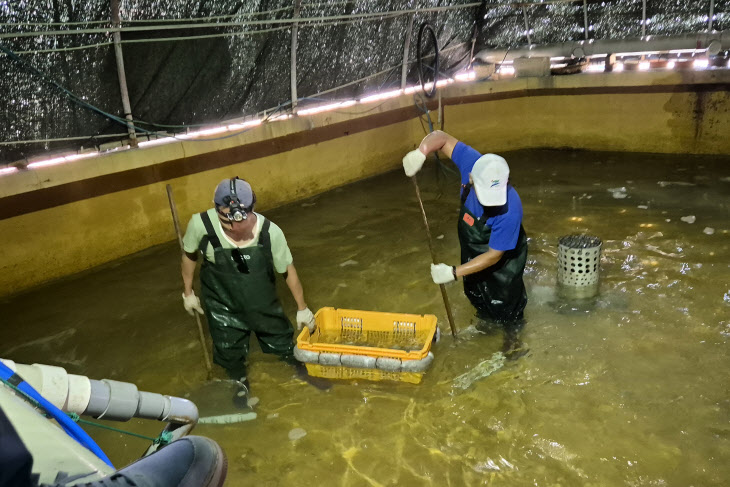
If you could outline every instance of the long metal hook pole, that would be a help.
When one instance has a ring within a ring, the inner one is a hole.
[[[437,264],[435,253],[433,246],[431,233],[421,196],[419,187],[416,176],[412,176],[411,179],[414,185],[424,223],[426,230],[431,257],[434,264]],[[456,339],[456,330],[453,317],[452,312],[447,293],[443,284],[439,285],[443,300],[453,338]]]
[[[182,237],[177,210],[174,201],[171,185],[167,184],[166,188],[176,234],[180,248],[181,254],[185,253],[184,252]],[[207,344],[206,342],[202,324],[198,313],[194,310],[194,315],[196,320],[199,337],[204,356],[205,363],[208,374],[208,378],[210,378],[212,371],[212,365],[207,348]]]

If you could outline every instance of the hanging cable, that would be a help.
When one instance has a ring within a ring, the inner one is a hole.
[[[139,23],[194,22],[209,22],[214,20],[235,18],[245,16],[255,16],[280,12],[292,9],[294,7],[289,6],[280,8],[258,12],[244,12],[240,13],[216,16],[191,18],[169,19],[162,18],[154,19],[150,19],[122,20],[122,23]],[[31,22],[9,23],[0,23],[0,27],[33,26],[60,26],[83,25],[106,24],[111,26],[110,20],[91,20],[89,21],[63,22]]]
[[[429,97],[433,97],[436,92],[439,72],[439,51],[437,39],[435,32],[428,22],[424,22],[420,25],[417,41],[417,55],[419,80],[425,96]],[[432,41],[434,51],[432,64],[428,66],[424,64],[424,51],[423,44],[424,34]],[[433,73],[433,81],[430,90],[426,90],[427,79],[424,70],[426,68]]]
[[[160,38],[132,39],[120,40],[121,44],[129,44],[180,41],[195,40],[226,37],[234,37],[254,35],[289,30],[291,26],[284,26],[274,28],[239,32],[191,36]],[[113,41],[105,42],[81,46],[40,50],[15,51],[16,54],[43,54],[55,52],[60,52],[89,49],[106,46],[113,45]],[[314,24],[306,24],[299,27],[317,28],[338,25],[344,25],[362,22],[360,19],[343,22],[334,22]],[[397,17],[397,15],[393,15],[382,18],[367,19],[363,21],[380,21],[392,19]]]
[[[11,50],[0,44],[0,50],[6,54],[14,61],[38,76],[45,81],[53,85],[72,101],[77,104],[102,116],[127,127],[127,120],[104,111],[97,107],[86,102],[51,78],[20,58]],[[207,138],[203,140],[187,139],[178,139],[188,141],[205,142],[224,139],[237,136],[250,130],[250,128],[221,137],[215,138]],[[136,124],[144,124],[152,126],[156,126],[156,124],[139,120],[134,120],[135,126],[135,132],[139,131],[150,135],[161,136],[158,132],[149,130],[136,126]],[[164,137],[177,138],[173,135],[161,135]],[[264,121],[268,120],[267,117]]]
[[[209,22],[215,20],[236,18],[244,16],[257,16],[267,14],[277,13],[293,9],[292,5],[280,8],[258,12],[245,12],[233,14],[206,17],[171,19],[147,19],[123,20],[122,23],[164,23],[168,22],[172,23],[177,22]]]
[[[173,25],[140,26],[124,27],[117,29],[85,29],[12,33],[0,33],[0,38],[11,38],[70,35],[89,34],[107,34],[113,31],[129,32],[209,28],[232,27],[241,27],[249,25],[291,24],[296,23],[302,24],[317,23],[323,23],[327,21],[342,21],[373,18],[377,19],[389,16],[398,16],[412,13],[439,12],[472,7],[480,3],[469,3],[460,5],[391,11],[377,12],[368,12],[356,14],[315,17],[242,21],[238,22],[200,23]]]
[[[4,52],[12,60],[27,70],[39,77],[46,82],[51,84],[58,89],[67,97],[72,101],[77,104],[102,116],[127,127],[127,120],[107,112],[95,106],[88,103],[61,85],[50,77],[22,59],[10,49],[0,44],[0,51]],[[139,130],[148,133],[155,133],[141,128]]]
[[[394,69],[401,68],[402,64],[398,64],[362,78],[314,94],[300,99],[300,100],[327,101],[333,102],[338,100],[327,99],[327,100],[319,98],[319,97],[382,75]],[[116,135],[97,135],[91,136],[31,140],[11,141],[4,141],[0,142],[0,146],[5,145],[13,145],[78,140],[91,140],[104,137],[111,138]],[[138,119],[132,120],[135,125],[145,125],[163,128],[179,128],[202,127],[210,127],[212,123],[192,124],[167,124],[153,123]],[[266,114],[266,118],[261,121],[268,121],[271,117],[271,113],[278,113],[281,109],[291,105],[291,100],[279,104],[275,107],[270,107],[255,114],[254,119],[261,115]],[[172,135],[146,131],[151,136],[158,138],[177,138]],[[464,42],[450,47],[446,49],[441,50],[441,53],[459,48],[468,42]],[[227,138],[235,136],[250,130],[248,129],[222,138]],[[412,58],[407,61],[408,66],[418,61],[416,58]],[[199,141],[219,140],[207,138]],[[5,53],[0,44],[0,52]],[[177,139],[180,140],[190,140],[195,141],[195,139]],[[434,54],[424,56],[424,58],[428,58]],[[121,137],[127,134],[115,134]],[[124,124],[126,128],[126,118]]]

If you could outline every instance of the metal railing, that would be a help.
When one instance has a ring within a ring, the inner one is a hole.
[[[85,45],[49,49],[17,51],[16,54],[28,55],[94,48],[102,46],[114,46],[118,66],[120,90],[122,94],[123,112],[127,121],[127,134],[113,134],[83,137],[47,138],[34,140],[2,141],[0,145],[15,145],[101,138],[129,137],[134,140],[137,132],[126,92],[126,80],[123,73],[122,45],[128,43],[194,40],[204,38],[257,35],[289,29],[291,33],[290,86],[290,100],[280,103],[275,107],[263,111],[264,116],[274,110],[296,113],[301,101],[297,88],[297,55],[299,30],[303,28],[314,28],[358,22],[408,17],[408,26],[403,35],[403,51],[402,62],[366,76],[305,97],[311,99],[355,85],[400,68],[401,72],[400,87],[405,90],[409,68],[416,60],[412,59],[411,38],[414,19],[417,14],[446,12],[463,9],[492,7],[509,8],[513,13],[521,16],[525,31],[520,33],[526,37],[528,44],[533,44],[530,10],[560,3],[582,6],[583,38],[588,41],[590,29],[588,0],[553,0],[534,2],[491,3],[477,2],[435,7],[415,8],[378,12],[365,12],[353,14],[301,17],[301,10],[355,3],[351,1],[301,4],[301,0],[293,0],[292,5],[272,10],[198,18],[123,20],[113,11],[110,20],[96,20],[83,22],[11,23],[0,24],[5,30],[0,36],[0,40],[27,37],[97,34],[111,37],[110,41]],[[120,34],[127,32],[141,32],[174,29],[205,29],[240,28],[235,32],[221,32],[210,34],[138,39],[121,39]],[[641,36],[646,37],[647,15],[647,0],[636,0],[637,5],[641,2]],[[707,31],[712,31],[715,14],[715,0],[710,0],[708,8]],[[37,30],[21,32],[8,32],[7,27],[26,27],[33,28],[56,27],[56,30]],[[260,19],[264,15],[281,14],[291,12],[291,17]],[[459,48],[471,41],[466,41],[450,48]],[[151,22],[158,25],[143,25]],[[67,29],[57,29],[60,25]],[[0,58],[6,54],[0,52]]]

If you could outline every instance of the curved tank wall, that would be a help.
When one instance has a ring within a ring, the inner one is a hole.
[[[81,271],[175,238],[165,188],[171,183],[183,227],[193,213],[209,208],[213,189],[220,180],[237,175],[250,181],[257,193],[259,210],[275,207],[399,167],[402,154],[416,147],[425,133],[411,94],[396,98],[262,124],[238,136],[205,142],[181,141],[145,148],[113,152],[56,166],[20,171],[0,177],[0,229],[2,252],[0,263],[0,295],[12,294],[55,278]],[[710,70],[693,72],[637,72],[584,74],[560,77],[528,78],[449,85],[441,90],[444,130],[485,153],[531,148],[559,148],[684,154],[730,154],[730,70]],[[437,110],[438,100],[429,100],[429,109]]]

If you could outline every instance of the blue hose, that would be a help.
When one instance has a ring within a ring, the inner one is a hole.
[[[113,464],[91,437],[65,413],[47,400],[31,386],[21,378],[21,382],[18,383],[12,382],[18,389],[39,403],[39,404],[52,418],[56,420],[66,433],[83,446],[89,450],[110,467],[114,468]],[[16,375],[14,371],[0,361],[0,380],[9,381],[12,376]]]

